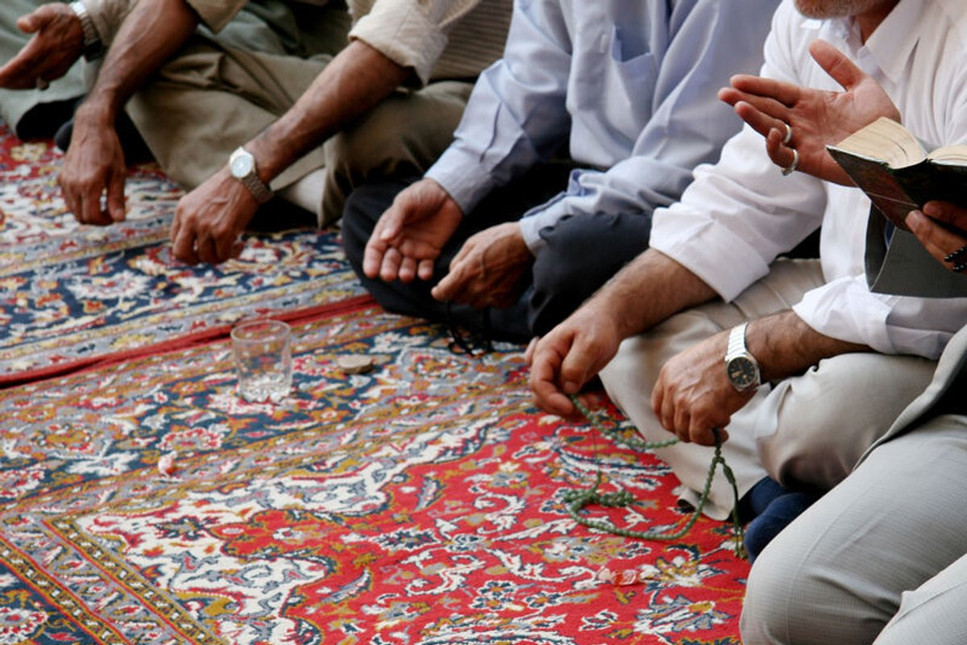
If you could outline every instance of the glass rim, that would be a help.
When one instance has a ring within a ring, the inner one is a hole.
[[[284,321],[272,319],[262,319],[258,320],[251,320],[240,323],[234,326],[230,333],[232,339],[238,341],[261,341],[266,339],[290,334],[291,330],[291,326]],[[246,337],[242,334],[256,330],[263,330],[268,333],[261,334],[256,337]]]

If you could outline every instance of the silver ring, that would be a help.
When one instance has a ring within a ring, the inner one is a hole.
[[[792,139],[793,133],[792,128],[789,123],[783,122],[786,130],[785,135],[782,141],[782,145],[788,145]]]
[[[47,90],[50,84],[45,78],[38,76],[35,82],[35,86],[37,90],[42,91]]]
[[[787,176],[797,170],[800,158],[797,150],[793,148],[793,153],[794,155],[792,163],[789,166],[782,168],[782,175]]]

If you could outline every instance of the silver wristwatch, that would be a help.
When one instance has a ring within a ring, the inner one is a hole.
[[[69,8],[73,11],[80,21],[83,33],[83,55],[89,61],[98,58],[103,55],[104,51],[103,44],[92,19],[85,4],[79,0],[69,3]]]
[[[726,374],[733,387],[738,391],[742,392],[755,389],[761,384],[760,377],[760,371],[758,363],[746,347],[745,336],[748,323],[747,322],[733,328],[730,332],[727,351],[725,356]]]
[[[264,204],[272,198],[273,194],[269,187],[258,177],[254,156],[242,147],[238,147],[230,157],[229,164],[231,175],[240,181],[251,193],[260,204]]]

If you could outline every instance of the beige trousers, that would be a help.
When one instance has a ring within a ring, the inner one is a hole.
[[[308,58],[237,49],[197,35],[176,59],[166,65],[155,80],[130,101],[127,110],[161,167],[175,180],[189,189],[197,186],[226,164],[232,150],[253,138],[288,110],[322,71],[345,40],[344,32],[341,40],[334,36],[332,52],[320,52]],[[344,200],[354,187],[374,174],[404,170],[421,174],[450,143],[472,87],[469,82],[436,82],[419,91],[400,90],[350,128],[304,156],[271,182],[274,189],[283,189],[317,169],[325,169],[324,188],[321,195],[320,224],[325,225],[341,217]]]
[[[856,352],[823,360],[801,375],[761,387],[752,400],[732,417],[728,430],[730,437],[722,452],[736,477],[740,496],[766,475],[787,486],[807,486],[827,490],[847,476],[867,448],[891,425],[897,416],[930,382],[936,363],[925,358]],[[650,406],[651,392],[663,364],[671,357],[714,334],[743,322],[789,309],[808,290],[824,283],[818,261],[778,260],[769,275],[750,287],[731,303],[715,301],[673,316],[647,333],[624,341],[617,355],[600,374],[607,391],[647,440],[665,440],[671,435],[661,427]],[[682,498],[694,503],[704,484],[714,449],[692,444],[681,443],[658,451],[658,455],[670,464],[683,485]],[[707,515],[724,520],[733,507],[733,491],[720,472],[713,482]]]

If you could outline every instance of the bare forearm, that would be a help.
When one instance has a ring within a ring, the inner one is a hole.
[[[402,67],[362,41],[354,41],[334,58],[289,111],[246,146],[258,161],[259,175],[266,181],[270,181],[310,150],[372,109],[389,96],[413,71],[409,68]]]
[[[199,19],[193,10],[182,0],[141,0],[126,18],[108,50],[97,79],[81,109],[79,119],[102,120],[107,123],[112,123],[125,103],[170,56],[180,49],[198,25]]]
[[[747,327],[746,337],[749,351],[759,361],[762,381],[772,381],[799,374],[817,363],[822,359],[846,353],[854,352],[871,351],[869,347],[832,338],[815,331],[792,311],[786,311],[753,321]]]
[[[644,331],[682,310],[704,303],[716,296],[715,291],[696,275],[668,256],[650,248],[621,270],[591,298],[603,305],[605,311],[615,311],[621,338],[626,338]]]

